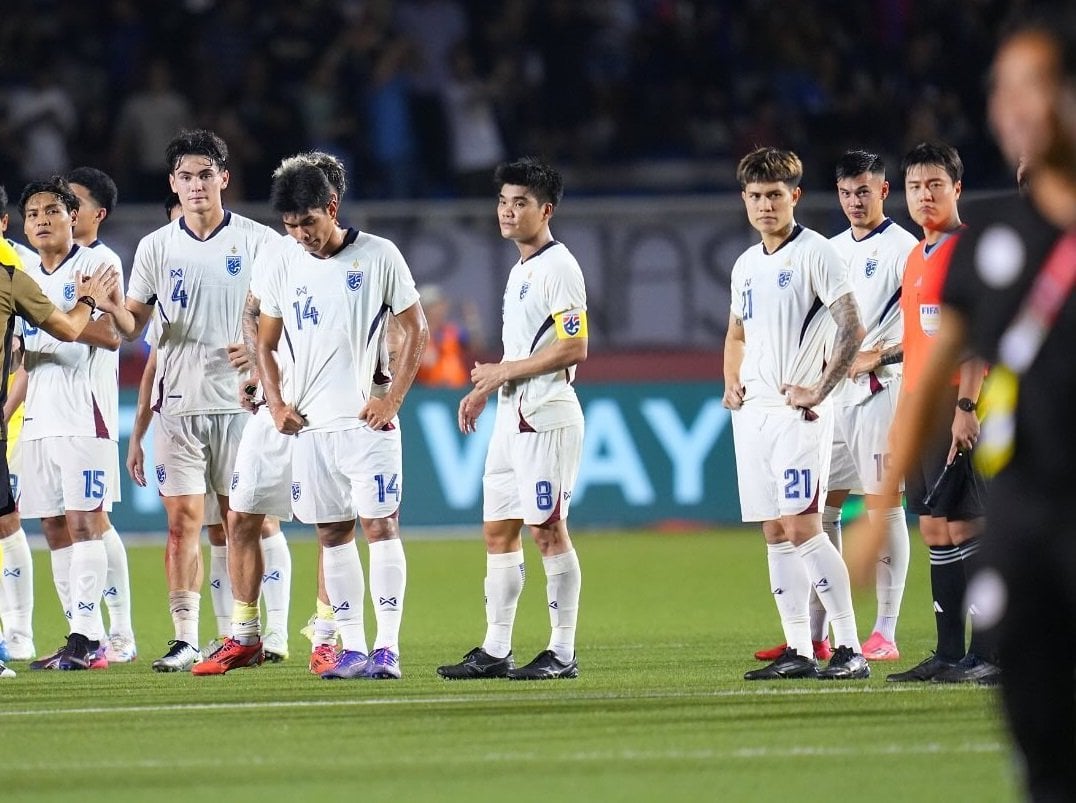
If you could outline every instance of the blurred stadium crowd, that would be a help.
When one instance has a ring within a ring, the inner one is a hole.
[[[0,17],[0,177],[16,192],[20,182],[90,163],[115,175],[124,201],[159,201],[165,195],[163,145],[181,126],[202,125],[218,131],[233,147],[232,199],[264,199],[270,172],[282,155],[314,147],[340,154],[351,164],[356,198],[456,197],[489,192],[489,169],[505,157],[527,152],[542,154],[567,169],[578,192],[705,191],[732,188],[734,160],[758,143],[792,147],[804,158],[807,186],[830,187],[834,159],[849,146],[866,145],[896,162],[908,146],[935,137],[959,147],[974,187],[1001,186],[1012,181],[990,142],[983,116],[986,65],[1001,23],[1024,4],[991,0],[868,0],[862,3],[698,0],[211,0],[77,2],[8,0]]]

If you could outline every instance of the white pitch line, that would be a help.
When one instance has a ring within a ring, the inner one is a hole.
[[[260,710],[354,706],[461,705],[496,703],[619,701],[633,701],[762,697],[783,697],[844,694],[868,694],[889,695],[903,693],[923,693],[939,691],[935,686],[904,685],[885,689],[862,686],[832,686],[821,688],[783,688],[706,691],[620,693],[602,692],[575,694],[503,694],[382,698],[298,700],[213,703],[189,703],[156,705],[102,706],[56,709],[20,709],[0,710],[0,719],[25,717],[114,714],[134,714],[183,711],[246,710]],[[948,691],[968,689],[983,693],[979,687],[954,684]]]

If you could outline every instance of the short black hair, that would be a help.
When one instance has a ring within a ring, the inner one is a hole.
[[[849,150],[837,162],[835,173],[837,180],[852,178],[866,173],[876,176],[885,177],[885,163],[881,155],[865,150]]]
[[[327,208],[335,192],[326,175],[319,167],[312,163],[304,160],[293,159],[282,165],[274,172],[270,193],[271,206],[278,214],[301,214],[311,210]]]
[[[176,192],[171,192],[166,198],[164,202],[164,207],[167,219],[171,221],[172,217],[172,213],[175,208],[180,205],[180,198]]]
[[[324,173],[330,185],[341,200],[347,187],[346,169],[343,163],[338,157],[323,151],[315,150],[301,153],[285,158],[273,173],[274,179],[280,172],[288,169],[295,164],[302,163],[313,165]]]
[[[229,156],[228,148],[223,139],[213,132],[206,129],[183,129],[168,144],[166,148],[166,160],[169,172],[174,172],[183,157],[192,155],[207,157],[215,167],[221,170],[226,169]]]
[[[65,206],[69,212],[76,211],[81,207],[79,200],[63,177],[56,175],[48,179],[33,181],[26,185],[21,194],[19,204],[20,214],[25,217],[25,208],[31,196],[41,193],[50,193],[55,195]]]
[[[524,157],[514,161],[502,163],[495,169],[494,182],[498,189],[506,184],[526,187],[537,199],[540,203],[549,203],[556,207],[563,197],[563,178],[559,172],[551,166],[533,157]]]
[[[957,149],[947,143],[933,141],[931,142],[922,142],[913,147],[904,157],[901,164],[902,172],[906,174],[911,167],[926,165],[938,166],[944,169],[954,184],[962,179],[964,167]]]
[[[118,192],[116,184],[108,174],[94,167],[84,166],[73,169],[67,174],[66,179],[69,184],[75,183],[86,187],[94,201],[109,214],[110,214],[118,201]]]
[[[771,147],[759,147],[744,156],[738,164],[736,174],[737,180],[743,190],[750,183],[784,182],[791,189],[798,187],[802,179],[803,173],[802,161],[794,152]]]

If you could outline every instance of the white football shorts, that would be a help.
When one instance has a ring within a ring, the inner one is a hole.
[[[243,431],[230,484],[229,501],[231,509],[239,512],[275,516],[286,521],[292,519],[292,447],[296,438],[278,431],[268,410],[262,409],[251,417]]]
[[[161,496],[175,496],[213,492],[227,496],[243,428],[250,416],[247,412],[180,416],[157,413],[154,429],[154,450],[157,462],[154,469]]]
[[[398,511],[401,502],[403,485],[401,436],[398,419],[394,419],[392,429],[375,431],[366,426],[340,431],[301,432],[293,438],[292,449],[291,503],[295,518],[307,524],[332,523],[356,518],[373,519],[390,517]]]
[[[860,404],[834,407],[834,436],[828,489],[857,491],[868,494],[877,494],[881,492],[883,472],[890,460],[888,436],[895,412],[900,383],[894,381]]]
[[[33,483],[20,482],[19,511],[23,517],[37,518],[63,515],[67,511],[110,511],[113,501],[118,501],[119,477],[118,445],[114,440],[77,436],[57,436],[22,442],[21,447],[21,477],[34,477]]]
[[[801,412],[792,408],[754,407],[750,405],[731,413],[742,521],[749,522],[777,520],[781,517],[820,512],[827,492],[833,425],[832,409],[827,406],[815,408],[816,419],[806,420]]]

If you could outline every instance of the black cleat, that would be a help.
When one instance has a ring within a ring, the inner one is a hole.
[[[541,652],[528,664],[517,669],[512,669],[507,672],[506,677],[511,680],[533,680],[566,679],[578,677],[578,666],[574,656],[570,662],[564,663],[560,661],[552,650],[546,650]]]
[[[56,669],[70,671],[87,670],[93,662],[100,645],[99,641],[90,641],[85,635],[78,633],[70,633],[67,638],[65,646],[59,655]]]
[[[446,679],[478,679],[507,677],[508,672],[515,669],[515,664],[511,651],[505,658],[496,658],[488,654],[480,645],[468,652],[460,663],[437,667],[437,674]]]
[[[776,660],[764,667],[746,672],[743,676],[745,680],[809,679],[818,678],[818,665],[814,659],[800,656],[794,648],[787,648]]]
[[[894,683],[907,682],[923,682],[930,681],[941,672],[954,666],[955,662],[940,657],[933,653],[915,666],[902,672],[889,674],[885,681]]]
[[[996,685],[1000,680],[1001,669],[996,665],[974,654],[969,652],[962,660],[937,674],[930,680],[940,683],[979,683],[983,685]]]
[[[870,678],[870,667],[865,657],[860,653],[854,652],[850,646],[839,646],[835,651],[827,667],[818,672],[818,678],[823,679],[839,680],[856,679]]]

